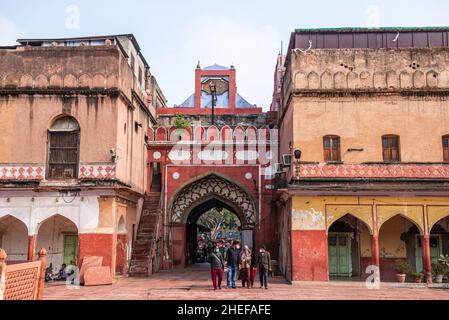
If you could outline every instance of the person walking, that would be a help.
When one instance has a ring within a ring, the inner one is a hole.
[[[236,280],[239,264],[239,245],[238,247],[239,242],[235,240],[232,243],[231,247],[226,251],[226,260],[228,269],[227,280],[227,288],[231,288],[231,284],[233,289],[236,289]]]
[[[254,284],[256,273],[257,268],[256,265],[256,253],[254,253],[251,258],[250,275],[250,284],[251,288],[254,288]]]
[[[268,290],[268,272],[272,271],[271,266],[271,258],[270,254],[266,249],[265,245],[264,245],[260,248],[256,261],[256,265],[258,269],[259,273],[260,283],[260,288],[266,287],[264,288]]]
[[[211,253],[208,257],[208,262],[210,263],[211,267],[211,276],[214,289],[215,290],[220,289],[221,291],[221,286],[223,277],[224,267],[224,261],[222,256],[218,247],[216,247]],[[217,277],[218,279],[218,284],[217,281]]]
[[[248,246],[245,245],[240,255],[240,265],[239,263],[240,269],[240,273],[242,282],[242,286],[244,289],[245,285],[249,288],[250,288],[250,272],[252,256],[252,253]]]

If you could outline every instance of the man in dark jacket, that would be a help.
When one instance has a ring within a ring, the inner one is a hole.
[[[239,242],[235,240],[234,242],[233,240],[232,246],[227,250],[226,255],[226,260],[228,269],[227,282],[227,288],[231,288],[230,287],[232,283],[232,288],[235,289],[236,287],[236,279],[238,271],[238,267],[240,262]]]
[[[208,261],[211,265],[211,274],[214,290],[217,290],[217,288],[221,290],[221,285],[223,276],[224,268],[224,263],[223,258],[218,247],[216,247],[211,253],[208,257]],[[217,277],[218,279],[218,286],[217,283]]]
[[[260,284],[260,288],[266,287],[264,288],[268,290],[268,272],[271,272],[272,268],[271,267],[271,257],[269,252],[267,251],[265,246],[262,246],[257,256],[256,261],[256,266],[257,266],[259,270]]]

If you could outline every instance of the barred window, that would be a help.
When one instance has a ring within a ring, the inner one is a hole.
[[[47,179],[74,179],[78,177],[79,152],[80,129],[76,120],[71,117],[63,117],[56,120],[48,131],[48,148]]]

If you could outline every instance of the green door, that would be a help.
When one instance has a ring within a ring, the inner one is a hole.
[[[442,253],[441,246],[441,240],[439,235],[435,235],[437,236],[430,236],[430,246],[431,262],[437,262],[439,258]],[[416,268],[417,272],[422,272],[424,268],[423,269],[422,247],[422,241],[421,236],[417,235],[416,238],[415,254],[416,258]]]
[[[346,233],[329,233],[328,241],[329,263],[329,272],[330,276],[351,277],[352,272],[351,253],[351,249],[350,234]]]
[[[77,263],[78,249],[78,235],[74,234],[65,234],[64,237],[64,257],[63,261],[66,265],[70,265],[71,260],[75,260]]]

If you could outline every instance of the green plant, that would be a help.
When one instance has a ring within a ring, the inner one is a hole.
[[[395,271],[399,274],[407,274],[410,272],[410,268],[407,262],[399,259],[394,262],[394,267]]]
[[[444,266],[449,270],[449,255],[444,255],[442,254],[438,260],[438,263],[442,264]]]
[[[182,114],[178,113],[177,113],[174,121],[175,127],[178,129],[186,129],[190,127],[191,126],[190,124]]]
[[[411,277],[415,279],[421,279],[423,277],[423,273],[419,272],[414,272],[410,274]]]
[[[435,262],[437,263],[432,263],[432,273],[435,275],[445,275],[447,272],[448,271],[446,266],[443,264],[439,262]]]

